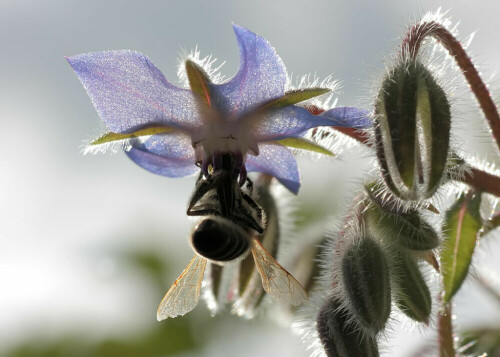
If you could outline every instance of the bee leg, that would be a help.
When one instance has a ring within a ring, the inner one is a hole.
[[[212,181],[210,178],[206,180],[198,180],[196,185],[195,190],[192,196],[187,209],[187,214],[190,215],[189,213],[195,204],[211,189],[212,185]],[[200,174],[201,178],[203,174]]]
[[[244,185],[248,177],[247,178],[247,173],[245,165],[242,165],[239,174],[239,182],[238,182],[240,187]]]
[[[262,207],[260,207],[252,197],[247,194],[243,194],[243,197],[245,200],[254,211],[259,221],[262,221],[263,217],[263,211]]]
[[[247,177],[246,180],[246,187],[248,191],[248,194],[251,196],[253,196],[253,183],[251,179]]]
[[[253,216],[245,214],[239,214],[239,213],[234,215],[234,219],[238,221],[242,225],[252,229],[256,231],[260,234],[264,233],[264,229],[262,225],[258,222],[257,222]]]
[[[211,208],[202,208],[204,209],[189,210],[187,213],[188,216],[201,216],[214,215],[219,216],[220,214],[220,212],[215,209]]]

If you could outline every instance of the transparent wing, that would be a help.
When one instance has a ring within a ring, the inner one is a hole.
[[[253,239],[252,246],[252,252],[258,270],[261,276],[263,286],[266,292],[274,298],[282,302],[294,305],[299,305],[307,300],[307,294],[298,281],[276,261],[257,239]]]
[[[206,259],[196,254],[181,275],[177,279],[170,288],[162,300],[157,311],[157,319],[160,321],[168,318],[186,314],[196,307],[199,300],[202,281],[207,261]]]

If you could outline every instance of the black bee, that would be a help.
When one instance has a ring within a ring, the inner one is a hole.
[[[196,254],[183,272],[170,288],[161,302],[157,312],[158,320],[185,314],[190,311],[197,305],[200,296],[202,281],[208,260],[215,266],[245,258],[251,250],[264,289],[268,294],[279,300],[296,305],[301,303],[307,299],[307,294],[297,280],[283,268],[263,246],[258,237],[265,232],[266,213],[252,197],[253,185],[251,181],[245,177],[246,185],[241,185],[237,178],[239,173],[234,170],[234,159],[232,154],[223,154],[221,167],[207,175],[200,174],[193,194],[188,206],[187,214],[191,216],[206,216],[194,228],[190,237],[190,242]]]

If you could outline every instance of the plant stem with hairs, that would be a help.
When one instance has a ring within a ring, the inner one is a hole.
[[[472,61],[465,51],[460,42],[453,35],[453,34],[442,25],[433,21],[429,21],[412,26],[406,35],[402,43],[400,55],[402,59],[412,58],[416,58],[418,54],[422,44],[426,37],[433,37],[441,43],[455,60],[469,84],[471,90],[475,95],[491,129],[493,136],[500,150],[500,117],[496,106],[486,85],[482,80]]]

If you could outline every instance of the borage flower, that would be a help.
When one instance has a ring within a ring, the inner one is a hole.
[[[324,148],[304,138],[305,133],[310,129],[322,126],[356,127],[361,128],[371,124],[366,112],[353,108],[334,108],[317,115],[311,114],[306,108],[294,105],[330,91],[323,88],[311,88],[287,91],[288,77],[284,64],[271,45],[263,38],[244,28],[234,25],[241,58],[240,69],[231,80],[220,84],[212,82],[204,69],[191,58],[184,63],[191,90],[180,88],[171,84],[147,57],[137,52],[127,50],[86,53],[67,58],[86,90],[109,132],[90,144],[94,147],[116,141],[124,142],[127,155],[140,166],[154,173],[170,177],[179,177],[194,174],[200,166],[205,175],[220,168],[223,154],[232,154],[234,177],[244,184],[247,171],[262,172],[275,177],[293,193],[297,193],[300,186],[300,177],[296,161],[287,146],[328,153]]]

